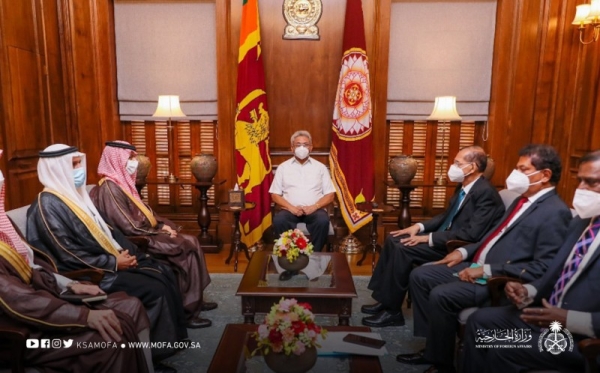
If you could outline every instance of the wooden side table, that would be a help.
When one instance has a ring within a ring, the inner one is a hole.
[[[239,225],[240,217],[242,211],[251,210],[255,208],[255,203],[251,202],[246,202],[244,207],[231,207],[226,203],[219,205],[218,207],[220,211],[230,212],[234,212],[234,230],[232,238],[232,242],[229,255],[225,262],[227,264],[229,264],[235,251],[234,272],[237,272],[238,260],[238,254],[240,251],[244,251],[246,257],[250,262],[250,258],[248,250],[247,245],[241,242],[241,233]]]
[[[208,208],[208,190],[213,186],[219,186],[225,183],[225,179],[219,180],[215,180],[208,182],[199,182],[195,180],[187,179],[179,179],[171,182],[167,180],[155,179],[148,179],[145,184],[135,184],[139,194],[140,192],[146,184],[155,185],[177,185],[181,186],[185,185],[189,185],[193,186],[201,192],[198,198],[200,205],[197,218],[197,222],[200,228],[200,234],[197,236],[202,249],[205,252],[215,253],[219,251],[220,245],[217,239],[212,237],[208,232],[211,221],[210,212]]]
[[[397,224],[400,229],[406,228],[412,225],[411,219],[410,208],[410,193],[421,185],[400,185],[389,181],[384,183],[390,187],[395,187],[399,189],[401,193],[400,208],[400,213],[398,217],[398,222]]]
[[[380,204],[372,202],[366,202],[357,204],[357,208],[363,211],[371,213],[373,218],[372,222],[371,233],[371,242],[368,247],[363,250],[363,254],[361,258],[357,263],[357,266],[361,266],[363,262],[366,257],[368,249],[370,248],[372,252],[372,272],[374,271],[375,263],[376,253],[381,251],[381,247],[378,243],[377,225],[379,214],[386,212],[390,212],[395,210],[393,206],[384,204]]]

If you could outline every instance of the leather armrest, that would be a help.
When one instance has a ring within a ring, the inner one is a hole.
[[[598,366],[597,359],[600,354],[600,339],[591,338],[587,338],[579,342],[578,345],[580,351],[586,360],[586,373],[599,372]]]
[[[488,290],[490,294],[492,306],[499,306],[503,295],[504,288],[507,282],[517,282],[522,283],[522,280],[510,277],[502,276],[492,277],[488,279],[487,284]]]
[[[100,283],[103,277],[104,277],[104,273],[100,270],[89,268],[91,269],[84,269],[66,272],[59,273],[64,276],[73,280],[84,280],[89,279],[92,283],[96,284]]]
[[[473,243],[471,242],[460,240],[450,240],[446,242],[447,252],[450,253],[459,248],[467,245]]]

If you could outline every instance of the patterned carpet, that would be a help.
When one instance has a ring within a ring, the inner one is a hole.
[[[163,362],[177,369],[181,373],[189,373],[206,372],[226,324],[235,323],[243,323],[243,318],[241,314],[240,299],[234,295],[242,277],[242,274],[211,274],[212,282],[205,291],[205,299],[219,303],[218,309],[203,313],[203,316],[212,320],[213,324],[210,328],[202,329],[189,329],[189,336],[192,341],[200,343],[201,348],[189,349],[183,351]],[[389,353],[381,358],[381,364],[385,373],[398,372],[423,372],[428,366],[412,366],[400,364],[395,361],[395,356],[400,353],[408,353],[416,351],[424,347],[424,338],[413,338],[413,323],[411,310],[405,310],[406,326],[402,327],[391,327],[375,329],[372,330],[381,334],[383,339],[387,341],[386,347]],[[351,321],[351,325],[361,326],[361,319],[364,315],[360,313],[360,305],[373,303],[367,286],[370,276],[353,276],[358,295],[353,301],[353,311]],[[337,317],[318,316],[317,323],[324,326],[337,324]],[[309,373],[322,373],[313,368]],[[343,372],[345,368],[340,368],[339,372]]]

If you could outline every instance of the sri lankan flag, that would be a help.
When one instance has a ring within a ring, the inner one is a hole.
[[[272,167],[269,155],[269,119],[260,41],[260,28],[259,23],[258,0],[243,0],[242,17],[238,63],[237,98],[237,108],[235,122],[235,152],[237,177],[239,186],[244,189],[246,201],[255,203],[256,207],[252,210],[242,212],[240,219],[240,227],[242,234],[242,241],[249,246],[254,244],[262,237],[263,231],[271,225],[272,219],[270,209],[270,196],[268,192],[272,179]]]
[[[342,214],[350,231],[354,232],[371,221],[372,215],[357,209],[356,203],[372,200],[374,195],[374,170],[373,163],[371,98],[362,6],[361,0],[347,0],[343,45],[343,54],[333,116],[332,131],[332,142],[329,160],[334,183]]]

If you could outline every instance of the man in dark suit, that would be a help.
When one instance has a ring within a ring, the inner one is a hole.
[[[391,232],[386,240],[380,257],[368,287],[373,291],[372,297],[379,302],[373,305],[366,305],[361,308],[362,312],[375,315],[362,320],[364,325],[375,327],[398,325],[405,325],[401,309],[408,287],[409,277],[414,265],[420,265],[424,263],[442,259],[447,252],[446,245],[447,240],[455,239],[476,242],[494,225],[504,212],[504,206],[496,189],[482,176],[487,164],[487,156],[480,146],[469,146],[458,152],[448,173],[451,180],[459,183],[446,211],[425,222],[416,224],[404,229]]]
[[[517,282],[509,282],[505,289],[507,297],[517,306],[487,308],[479,310],[469,318],[465,338],[465,349],[464,372],[487,372],[513,372],[534,369],[555,369],[564,372],[584,372],[584,359],[578,349],[577,342],[584,338],[600,336],[600,263],[600,150],[586,155],[581,159],[578,175],[580,182],[573,201],[573,205],[579,216],[571,221],[568,236],[545,275],[532,283],[524,285]],[[515,328],[531,330],[531,348],[476,348],[477,329],[513,329]],[[555,355],[546,351],[540,352],[537,344],[545,330],[552,322],[558,322],[572,334],[574,346],[567,346],[565,351]],[[520,309],[531,304],[535,306],[526,308]]]
[[[412,364],[429,362],[434,364],[425,372],[454,372],[453,362],[458,313],[466,308],[486,305],[489,301],[489,294],[486,286],[480,284],[493,276],[508,276],[527,281],[533,281],[544,274],[566,236],[568,225],[572,217],[570,211],[554,190],[561,173],[561,161],[555,149],[547,145],[528,145],[519,152],[520,157],[516,168],[507,179],[507,188],[522,195],[508,209],[498,224],[487,233],[480,242],[457,249],[435,265],[419,267],[411,273],[410,290],[415,304],[414,317],[414,334],[428,338],[424,354],[417,353],[396,356],[398,361]]]

